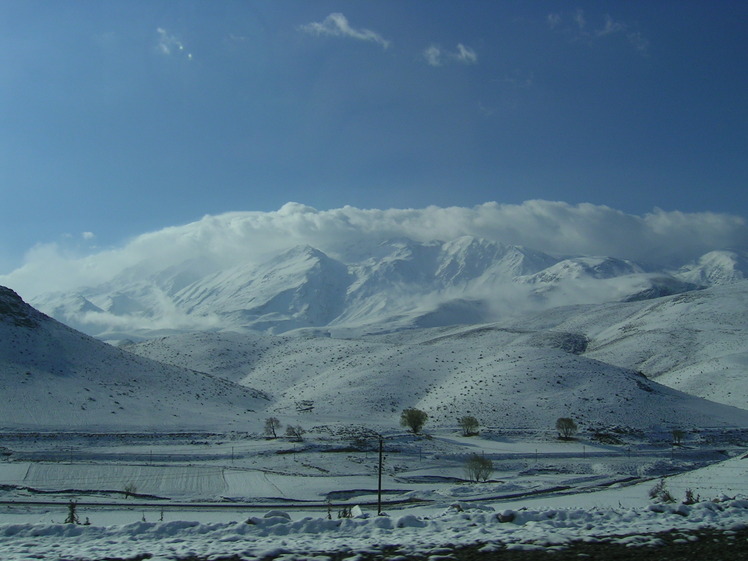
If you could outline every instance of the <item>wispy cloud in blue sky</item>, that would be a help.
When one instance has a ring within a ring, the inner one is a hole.
[[[312,35],[323,36],[343,37],[363,41],[376,43],[386,49],[390,46],[390,41],[386,40],[383,36],[376,32],[365,28],[355,28],[351,26],[347,18],[341,13],[331,13],[322,22],[313,22],[301,25],[299,29]]]
[[[592,44],[597,40],[619,36],[624,37],[633,48],[642,55],[647,55],[650,43],[642,32],[632,29],[630,25],[607,14],[602,15],[602,20],[589,25],[586,12],[578,7],[573,13],[566,14],[560,13],[549,13],[546,17],[546,21],[550,29],[563,31],[576,41],[583,40]]]
[[[477,53],[471,48],[459,42],[454,50],[448,50],[444,49],[438,45],[434,44],[429,45],[422,53],[423,58],[431,66],[438,67],[450,62],[454,62],[464,64],[477,64],[478,60]]]
[[[191,53],[186,51],[185,46],[179,38],[162,27],[157,27],[156,32],[158,36],[156,46],[158,54],[159,53],[166,56],[177,55],[182,55],[191,60],[193,57]]]

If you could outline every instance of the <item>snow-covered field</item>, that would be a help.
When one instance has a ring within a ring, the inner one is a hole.
[[[248,559],[282,555],[308,557],[316,552],[347,551],[354,554],[396,545],[401,554],[438,551],[442,546],[478,543],[491,547],[529,548],[554,546],[576,540],[635,534],[627,543],[644,544],[653,540],[645,534],[667,529],[734,528],[748,525],[748,460],[742,450],[748,435],[743,430],[716,430],[687,434],[682,446],[672,446],[668,434],[632,434],[602,435],[580,434],[576,440],[562,442],[552,433],[484,429],[480,436],[464,437],[456,431],[437,430],[418,437],[400,432],[384,433],[383,516],[377,516],[378,441],[322,427],[307,434],[303,443],[242,434],[124,435],[4,435],[0,443],[5,454],[0,462],[0,555],[6,560],[131,558],[148,554],[158,559],[236,555]],[[487,482],[468,482],[464,460],[474,452],[492,460],[494,469]],[[664,504],[649,498],[650,489],[663,478],[676,503]],[[64,524],[73,500],[80,524]],[[682,505],[688,491],[695,504]],[[341,517],[345,508],[353,512],[354,518]]]

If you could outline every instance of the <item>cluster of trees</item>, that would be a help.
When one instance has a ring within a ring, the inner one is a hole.
[[[472,454],[466,459],[464,468],[467,477],[470,481],[479,482],[486,482],[493,472],[493,462],[484,455]],[[402,411],[400,421],[402,426],[407,428],[415,435],[420,434],[429,417],[427,413],[417,408],[407,408]],[[578,426],[572,418],[566,417],[557,418],[555,427],[561,440],[571,440],[578,431]],[[458,420],[463,436],[468,437],[479,434],[479,421],[473,416],[468,415],[462,417]],[[269,417],[265,423],[265,434],[271,438],[277,438],[281,427],[280,421],[274,417]],[[289,438],[296,441],[302,441],[305,431],[301,426],[287,425],[285,435]],[[680,445],[686,433],[677,429],[672,431],[674,445]],[[649,495],[653,494],[661,499],[662,489],[656,489]]]
[[[465,461],[465,472],[468,479],[475,482],[483,482],[487,481],[493,471],[493,464],[491,460],[483,455],[473,454]],[[428,419],[428,414],[416,408],[409,408],[402,411],[401,416],[401,425],[408,428],[415,434],[419,434]],[[458,422],[464,436],[473,436],[478,434],[479,422],[474,416],[462,416]]]
[[[419,434],[428,419],[428,414],[421,410],[414,408],[409,408],[402,411],[401,416],[401,425],[410,429],[415,434]],[[473,416],[464,416],[457,420],[464,436],[474,436],[479,434],[479,421]]]
[[[400,422],[403,427],[407,427],[413,434],[420,434],[429,417],[427,413],[417,408],[407,408],[402,411]],[[556,420],[556,428],[561,439],[571,440],[579,428],[572,418],[563,417]],[[458,422],[464,436],[469,437],[479,434],[479,421],[473,416],[468,415],[460,418]],[[265,423],[264,432],[270,438],[277,438],[282,425],[276,417],[268,417]],[[299,425],[288,425],[285,432],[285,436],[301,442],[306,431]],[[678,444],[682,439],[683,435],[682,431],[673,431],[674,441]]]
[[[468,479],[475,482],[486,482],[493,472],[493,462],[484,455],[472,454],[465,461],[465,472]],[[407,428],[415,435],[420,434],[429,417],[427,413],[417,408],[407,408],[402,411],[400,421],[402,426]],[[556,428],[561,439],[571,440],[579,428],[572,418],[563,417],[556,420]],[[457,420],[464,437],[479,435],[479,422],[474,416],[466,415]],[[274,417],[268,417],[265,423],[265,434],[271,438],[277,438],[281,427],[280,421]],[[286,436],[296,441],[301,441],[305,432],[301,426],[288,425],[285,432]],[[674,435],[679,441],[682,434]]]
[[[470,481],[479,482],[486,482],[493,472],[493,464],[491,460],[483,455],[475,454],[471,454],[467,459],[465,463],[465,473]]]
[[[266,419],[264,430],[266,435],[270,438],[277,438],[282,425],[278,419],[274,417],[270,417]],[[285,436],[295,441],[299,442],[303,441],[303,435],[307,432],[299,425],[294,426],[289,424],[286,428]]]
[[[408,428],[415,434],[419,434],[428,419],[428,414],[423,411],[416,408],[410,408],[402,410],[400,422],[402,426]],[[563,417],[556,420],[556,428],[559,434],[559,438],[566,440],[571,440],[578,430],[578,426],[573,419],[567,417]],[[462,431],[463,436],[469,437],[479,434],[479,430],[480,422],[473,416],[468,415],[460,418],[458,423]],[[673,432],[676,442],[680,442],[683,436],[682,431]]]

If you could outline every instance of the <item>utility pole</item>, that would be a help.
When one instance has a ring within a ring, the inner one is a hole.
[[[377,514],[381,516],[382,510],[382,482],[383,460],[383,438],[380,434],[379,439],[379,453],[378,476],[378,503]]]

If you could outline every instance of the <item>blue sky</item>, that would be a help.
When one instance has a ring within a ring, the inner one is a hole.
[[[1,0],[0,9],[0,274],[15,269],[33,245],[54,242],[83,253],[118,244],[139,234],[229,211],[273,211],[291,200],[323,210],[349,206],[380,209],[437,206],[475,206],[490,200],[513,205],[532,199],[606,205],[638,216],[658,208],[688,212],[708,211],[748,216],[748,2],[663,2],[355,1],[45,1]]]

